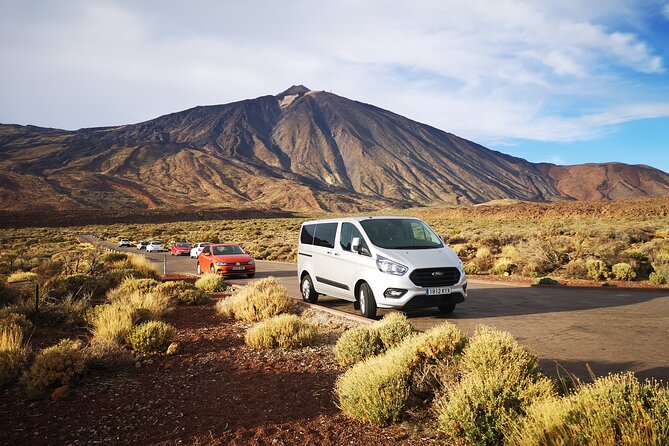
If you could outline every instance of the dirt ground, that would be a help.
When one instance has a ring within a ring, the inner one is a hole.
[[[0,444],[19,445],[71,444],[250,445],[377,445],[382,444],[411,445],[443,444],[448,441],[432,430],[419,428],[408,422],[385,428],[370,426],[348,419],[338,410],[333,390],[335,379],[343,370],[335,363],[332,346],[337,334],[330,329],[325,331],[316,345],[295,351],[258,351],[244,345],[245,325],[220,318],[212,304],[200,307],[180,307],[165,320],[177,326],[181,352],[174,356],[157,354],[140,357],[141,367],[132,366],[120,372],[90,372],[73,384],[70,397],[55,402],[48,395],[36,400],[27,399],[24,390],[16,385],[0,390],[0,416],[3,426],[0,432]],[[45,337],[34,341],[47,342]]]

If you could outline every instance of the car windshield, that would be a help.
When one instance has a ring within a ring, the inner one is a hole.
[[[176,247],[179,248],[189,248],[191,247],[190,244],[186,243],[176,243]]]
[[[430,227],[420,220],[416,219],[405,219],[397,218],[379,219],[374,218],[359,222],[367,234],[372,244],[385,249],[426,249],[443,248],[443,243]]]
[[[240,247],[236,245],[231,245],[227,246],[213,246],[213,254],[216,255],[225,255],[244,254],[244,252],[241,247]]]

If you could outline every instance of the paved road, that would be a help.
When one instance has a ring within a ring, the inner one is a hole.
[[[557,361],[565,370],[584,378],[588,376],[586,364],[598,375],[619,371],[633,370],[640,377],[653,377],[669,382],[669,292],[604,289],[575,289],[534,287],[470,281],[468,301],[458,305],[453,315],[443,316],[431,309],[407,313],[417,329],[425,329],[445,320],[452,322],[467,334],[472,334],[478,325],[488,325],[511,333],[540,357],[545,372],[555,374]],[[256,278],[271,276],[279,277],[284,281],[292,297],[299,298],[295,264],[258,261]],[[147,256],[162,267],[165,259],[167,273],[195,273],[195,259],[152,253]],[[318,304],[354,314],[352,303],[321,296]],[[242,284],[249,279],[234,279],[229,282]]]

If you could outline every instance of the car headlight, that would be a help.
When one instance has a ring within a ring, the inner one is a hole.
[[[223,266],[227,264],[224,262],[216,262],[217,267],[218,266]]]
[[[404,275],[408,271],[407,267],[403,265],[388,259],[384,257],[379,255],[376,261],[377,266],[380,271],[386,273],[399,276]]]

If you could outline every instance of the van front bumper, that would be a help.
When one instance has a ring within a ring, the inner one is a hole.
[[[386,274],[379,276],[370,285],[372,288],[378,308],[382,308],[389,309],[393,308],[402,309],[408,309],[434,307],[451,304],[456,304],[465,301],[467,294],[467,282],[465,274],[463,272],[458,283],[448,287],[440,287],[450,289],[450,293],[431,295],[427,295],[428,288],[417,286],[406,276],[391,276]],[[406,290],[401,296],[395,297],[388,297],[399,294],[394,290]]]

